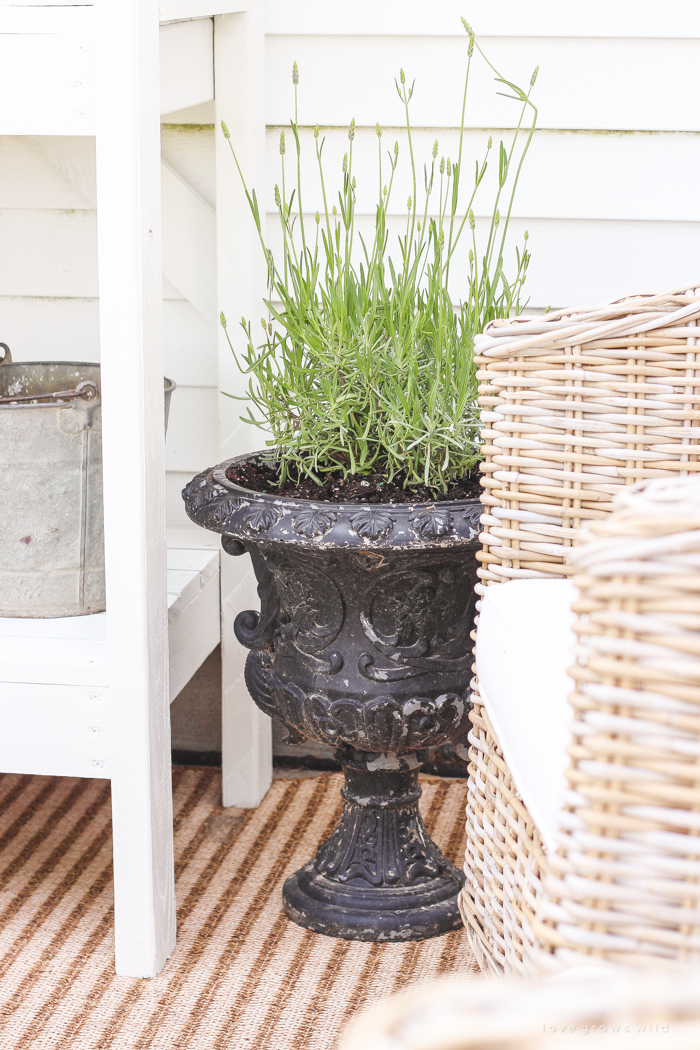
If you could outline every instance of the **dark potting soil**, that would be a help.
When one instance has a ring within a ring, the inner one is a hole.
[[[478,498],[480,494],[479,475],[478,467],[450,486],[446,492],[421,486],[404,489],[402,485],[403,479],[398,474],[390,483],[385,476],[380,474],[343,478],[341,471],[328,475],[321,486],[308,479],[297,481],[289,479],[279,486],[279,472],[276,464],[263,463],[232,464],[226,471],[226,477],[239,486],[258,492],[298,499],[342,503],[419,503],[451,501]]]

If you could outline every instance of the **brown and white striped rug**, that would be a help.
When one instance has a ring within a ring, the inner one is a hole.
[[[414,982],[449,972],[477,972],[462,931],[429,941],[398,945],[376,945],[336,940],[302,930],[287,920],[280,905],[283,879],[310,857],[338,818],[340,774],[277,779],[257,811],[223,810],[220,805],[220,771],[178,767],[174,771],[175,841],[179,943],[162,973],[152,981],[114,976],[109,783],[101,780],[0,775],[0,1049],[5,1050],[145,1050],[149,1047],[176,1050],[332,1050],[342,1027],[359,1007]],[[427,824],[446,853],[456,862],[463,853],[465,782],[425,778],[422,805]]]

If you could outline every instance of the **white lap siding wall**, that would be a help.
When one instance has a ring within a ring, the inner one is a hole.
[[[533,96],[540,112],[539,127],[523,170],[513,213],[511,244],[520,244],[526,228],[533,257],[526,287],[532,308],[583,304],[644,289],[664,289],[695,280],[699,272],[700,202],[694,182],[700,159],[700,8],[689,0],[661,13],[653,2],[622,0],[613,5],[599,1],[580,6],[542,0],[533,3],[445,0],[439,3],[356,0],[351,11],[319,0],[267,0],[268,210],[274,210],[273,187],[279,179],[279,131],[292,111],[291,66],[296,59],[300,67],[299,124],[311,128],[318,122],[325,133],[333,185],[338,185],[350,119],[358,124],[353,144],[358,182],[358,225],[371,231],[376,193],[376,122],[384,126],[384,148],[392,148],[403,112],[393,84],[401,67],[416,85],[411,107],[422,183],[422,165],[437,137],[441,154],[455,156],[467,40],[459,15],[468,17],[491,61],[509,78],[526,87],[535,66],[541,67]],[[489,135],[506,138],[518,106],[498,96],[491,72],[475,59],[468,103],[464,179],[472,180],[475,157],[481,158]],[[410,188],[406,148],[399,161],[394,211],[401,229]],[[493,195],[487,184],[498,168],[494,149],[494,161],[476,200],[477,230],[484,227]],[[320,197],[306,189],[304,207],[313,215]]]

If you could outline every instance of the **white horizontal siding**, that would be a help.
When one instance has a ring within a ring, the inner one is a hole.
[[[201,387],[183,387],[175,392],[172,399],[166,450],[166,469],[174,471],[187,471],[192,475],[217,461],[218,445],[218,390]]]
[[[467,13],[490,59],[509,78],[527,87],[534,65],[541,67],[533,97],[539,109],[538,129],[523,169],[515,202],[508,259],[527,228],[532,259],[525,289],[533,308],[591,302],[634,291],[694,283],[700,276],[700,200],[695,186],[700,165],[700,4],[675,4],[660,19],[657,4],[587,4],[584,9],[545,0],[526,6],[506,0],[498,5],[476,0]],[[279,133],[293,111],[292,62],[300,64],[299,117],[306,156],[303,187],[305,211],[323,210],[310,130],[318,122],[325,137],[326,184],[331,205],[342,180],[341,163],[348,146],[347,125],[353,117],[357,125],[353,147],[358,229],[371,237],[377,194],[377,121],[382,125],[385,152],[399,138],[400,152],[392,205],[393,236],[405,228],[406,199],[412,191],[402,110],[393,82],[401,67],[416,84],[411,109],[419,184],[418,201],[422,201],[423,166],[437,137],[440,155],[456,157],[467,39],[459,19],[463,5],[447,0],[429,10],[419,2],[356,3],[351,19],[336,6],[310,0],[269,0],[267,11],[267,66],[268,171],[265,198],[270,243],[279,250],[273,186],[280,181]],[[490,132],[496,141],[490,166],[473,208],[478,218],[491,214],[499,143],[520,107],[498,96],[492,73],[475,57],[467,108],[461,201],[468,199],[476,158],[482,159]],[[287,188],[294,186],[293,141],[287,131]],[[466,260],[460,251],[454,276],[466,275]]]
[[[213,320],[208,320],[185,299],[163,301],[163,332],[165,367],[167,372],[180,386],[217,387],[216,326]]]
[[[176,472],[169,469],[166,474],[165,493],[165,504],[166,518],[169,529],[192,528],[192,522],[187,516],[181,493],[186,484],[190,481],[193,475],[193,471],[186,471]],[[202,466],[212,465],[208,463]]]
[[[467,13],[478,32],[491,35],[612,36],[657,38],[700,35],[700,14],[696,0],[678,0],[664,8],[661,16],[657,0],[634,0],[634,4],[604,0],[590,0],[585,6],[563,3],[559,0],[536,0],[525,6],[518,0],[500,0],[497,6],[491,0],[470,0]],[[453,28],[465,10],[462,0],[444,0],[430,8],[430,17],[426,18],[425,0],[384,0],[380,5],[374,0],[353,0],[352,19],[367,35],[442,35],[461,32],[461,26]],[[268,33],[344,33],[348,27],[348,8],[323,0],[267,0],[266,11]],[[245,3],[198,4],[192,0],[165,0],[161,5],[161,18],[197,17],[199,13],[209,14],[217,10],[245,9]],[[36,0],[11,0],[14,7],[36,7]],[[41,6],[65,6],[65,0],[42,0]],[[93,6],[88,0],[73,0],[72,6]]]
[[[540,71],[533,98],[540,111],[539,127],[556,129],[625,130],[700,130],[700,39],[677,40],[552,38],[531,36],[526,38],[492,37],[482,42],[490,60],[508,79],[526,88],[536,65]],[[396,124],[401,121],[401,104],[393,84],[402,67],[409,82],[417,80],[411,107],[414,126],[431,127],[455,126],[460,114],[467,44],[466,37],[383,37],[351,35],[345,36],[268,36],[267,41],[267,124],[286,123],[293,100],[291,81],[292,62],[296,60],[300,68],[299,121],[304,124],[347,125],[354,116],[359,125]],[[472,64],[468,127],[510,127],[517,105],[498,95],[491,70],[479,59]]]
[[[82,299],[75,297],[58,298],[20,297],[0,296],[0,340],[9,344],[15,359],[21,361],[56,360],[99,361],[99,324],[97,299]]]
[[[700,221],[700,195],[697,191],[696,171],[700,170],[700,134],[659,132],[647,133],[613,133],[536,131],[521,174],[513,213],[522,217],[630,220]],[[357,128],[353,145],[353,170],[357,179],[357,212],[374,215],[378,197],[378,140],[374,128]],[[432,200],[435,205],[439,194],[439,159],[443,156],[457,159],[459,132],[453,129],[416,130],[412,136],[418,171],[419,205],[424,201],[423,164],[430,165],[433,143],[438,140],[439,152]],[[392,195],[393,207],[400,212],[412,192],[410,160],[404,130],[389,127],[383,129],[382,144],[384,182],[388,181],[388,155],[399,140],[400,151]],[[337,202],[337,191],[342,185],[342,159],[349,146],[346,128],[322,130],[324,172],[329,205]],[[324,210],[312,130],[301,130],[303,203],[306,211]],[[488,168],[474,203],[475,215],[491,214],[497,184],[499,140],[509,146],[513,133],[495,130]],[[463,175],[460,198],[464,205],[473,188],[475,160],[483,163],[490,131],[467,131],[463,144]],[[280,128],[269,128],[267,136],[267,184],[264,201],[267,210],[274,209],[274,185],[281,185]],[[296,156],[287,130],[286,178],[288,195],[296,185]]]
[[[89,298],[97,295],[96,234],[96,216],[93,210],[0,209],[0,288],[6,296],[74,297]]]
[[[700,36],[700,8],[696,0],[679,0],[661,7],[657,0],[589,0],[584,4],[565,3],[560,0],[534,0],[526,5],[520,0],[471,0],[467,5],[461,0],[442,0],[429,6],[422,0],[354,0],[351,8],[324,0],[266,0],[266,29],[268,34],[305,35],[343,35],[351,32],[368,36],[405,36],[464,35],[460,17],[467,15],[475,31],[482,36],[620,37],[627,38],[686,38]]]
[[[539,309],[589,305],[596,302],[640,291],[669,290],[678,286],[697,286],[700,282],[700,223],[639,222],[562,219],[517,219],[511,222],[510,248],[505,253],[505,272],[508,277],[516,272],[514,245],[522,246],[524,230],[528,229],[532,257],[523,296],[532,308]],[[466,287],[468,242],[463,241],[455,254],[451,278],[451,292],[459,298]],[[281,239],[271,215],[268,220],[269,244],[276,256],[281,256]],[[358,217],[356,229],[367,240],[373,234],[373,218]],[[487,234],[486,220],[480,219],[476,224],[477,245],[484,247]],[[397,242],[389,240],[389,252],[395,260],[399,258]],[[253,325],[253,336],[259,330],[257,320]],[[406,225],[397,219],[395,226]]]

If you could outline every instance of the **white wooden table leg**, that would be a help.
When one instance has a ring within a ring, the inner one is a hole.
[[[238,325],[242,314],[258,323],[266,279],[264,257],[227,143],[220,131],[220,121],[225,120],[250,185],[263,192],[265,168],[265,49],[263,0],[251,0],[248,12],[216,17],[215,24],[217,223],[218,308],[227,315],[229,336],[240,346],[242,333]],[[243,669],[247,653],[234,639],[232,625],[237,612],[259,606],[249,557],[232,558],[223,554],[221,568],[222,606],[223,732],[222,736],[223,804],[254,808],[261,800],[270,786],[272,773],[271,721],[253,705],[243,681]],[[250,451],[265,443],[260,431],[240,422],[242,403],[220,396],[220,459]],[[224,334],[219,332],[219,389],[236,394],[244,393],[247,384],[237,369]]]
[[[175,944],[175,917],[169,715],[164,482],[163,368],[161,338],[160,140],[159,123],[159,33],[157,0],[101,0],[96,9],[98,20],[96,67],[99,78],[97,137],[98,249],[103,412],[107,619],[113,747],[112,799],[115,884],[116,969],[118,974],[145,978],[159,973]]]
[[[266,794],[272,779],[272,747],[271,720],[255,706],[246,688],[243,675],[247,651],[240,646],[233,635],[233,622],[238,611],[259,607],[254,577],[247,554],[235,559],[222,552],[221,576],[222,594],[222,769],[223,806],[256,807]]]

